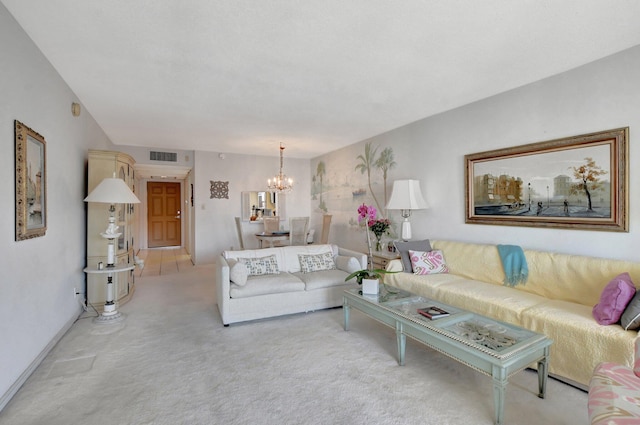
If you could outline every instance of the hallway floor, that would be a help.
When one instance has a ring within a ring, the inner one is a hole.
[[[186,271],[194,266],[191,259],[184,247],[170,247],[166,248],[158,248],[146,249],[138,251],[137,257],[144,261],[144,268],[136,267],[135,272],[135,277],[148,277],[172,274]]]

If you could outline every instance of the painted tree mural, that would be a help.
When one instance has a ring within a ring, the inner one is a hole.
[[[600,176],[607,174],[607,171],[603,170],[591,157],[587,157],[584,164],[577,167],[568,167],[572,169],[574,178],[578,179],[580,183],[572,184],[570,191],[571,194],[578,194],[583,191],[588,201],[588,211],[593,211],[592,204],[591,192],[601,188],[603,184],[600,180]]]
[[[383,171],[384,200],[385,207],[388,201],[387,190],[387,181],[388,171],[396,165],[394,159],[393,152],[392,148],[385,148],[381,153],[379,158],[375,162],[376,167]]]
[[[355,167],[355,170],[359,170],[363,175],[366,171],[369,190],[378,211],[384,218],[386,216],[384,208],[388,200],[387,185],[388,171],[396,166],[392,148],[384,148],[378,157],[377,155],[378,147],[372,146],[371,141],[365,144],[364,154],[356,157],[359,162]],[[372,172],[376,170],[381,170],[383,179],[384,203],[381,205],[373,189],[372,182]]]
[[[374,166],[376,162],[377,147],[373,148],[372,149],[371,142],[365,143],[365,148],[364,155],[358,155],[356,159],[357,159],[361,162],[355,166],[355,170],[359,170],[362,174],[367,173],[367,177],[369,192],[373,198],[374,201],[379,212],[383,211],[373,191],[371,181],[371,173]]]
[[[322,211],[327,212],[327,208],[323,199],[323,178],[325,174],[326,176],[326,167],[324,161],[319,161],[319,162],[316,169],[316,175],[313,177],[317,176],[319,181],[320,187],[319,193],[320,193],[319,207]]]

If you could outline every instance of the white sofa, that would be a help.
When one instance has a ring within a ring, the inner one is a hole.
[[[304,246],[291,246],[239,251],[225,251],[217,258],[216,271],[216,298],[223,324],[227,326],[232,323],[341,306],[343,302],[342,294],[344,290],[355,285],[355,278],[345,283],[345,278],[353,271],[366,268],[367,263],[365,254],[331,245],[306,245]],[[233,282],[229,275],[235,275],[228,264],[237,261],[250,261],[238,259],[262,259],[274,255],[277,262],[277,273],[246,276],[246,282]],[[302,271],[299,255],[318,256],[328,252],[337,268],[306,272]]]
[[[410,273],[397,273],[384,275],[386,283],[425,297],[436,300],[544,334],[554,341],[550,349],[549,370],[551,374],[583,389],[588,387],[594,369],[599,362],[613,362],[632,367],[634,360],[634,344],[639,335],[637,331],[625,331],[620,324],[604,326],[597,323],[592,314],[592,309],[599,301],[604,287],[615,277],[621,273],[628,272],[635,284],[640,284],[640,263],[613,260],[524,249],[529,271],[527,282],[513,287],[503,285],[505,275],[496,245],[478,244],[450,241],[431,241],[431,247],[443,252],[449,272],[441,274],[417,275]],[[387,270],[403,270],[401,260],[394,260],[387,265]]]

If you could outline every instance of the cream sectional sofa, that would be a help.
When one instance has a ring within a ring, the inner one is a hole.
[[[599,301],[603,288],[620,273],[628,272],[635,283],[640,285],[640,263],[629,262],[540,251],[524,250],[529,272],[527,283],[512,287],[503,285],[505,277],[497,246],[441,240],[431,242],[431,247],[443,252],[450,273],[426,275],[415,275],[411,273],[397,273],[385,275],[384,279],[386,283],[414,293],[544,334],[553,340],[550,358],[550,374],[586,390],[596,365],[602,361],[613,362],[632,367],[634,360],[634,344],[638,336],[637,331],[626,331],[619,325],[601,326],[593,319],[592,309]],[[388,265],[387,270],[402,270],[402,261],[394,260]]]
[[[345,283],[345,278],[353,271],[366,268],[367,262],[366,255],[334,245],[306,245],[236,251],[225,251],[217,258],[216,271],[216,298],[223,324],[226,326],[232,323],[341,306],[343,302],[342,294],[345,289],[355,285],[355,279]],[[277,273],[254,275],[246,277],[246,282],[240,282],[244,276],[236,277],[237,284],[229,277],[235,273],[229,264],[241,259],[256,259],[259,263],[273,255],[277,264]],[[328,252],[336,268],[306,272],[302,271],[300,255],[306,256],[307,260],[322,257]]]

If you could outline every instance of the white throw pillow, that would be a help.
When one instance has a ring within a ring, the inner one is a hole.
[[[230,280],[234,283],[240,286],[244,286],[247,282],[247,280],[249,273],[247,266],[243,262],[234,261],[234,265],[230,267],[229,274]]]
[[[340,255],[336,257],[336,265],[338,269],[346,272],[350,274],[361,269],[362,267],[358,261],[355,257],[345,256]]]
[[[304,273],[327,270],[331,270],[336,269],[336,265],[333,259],[333,256],[331,252],[326,252],[319,254],[298,254],[298,258],[300,263],[301,271]]]
[[[258,258],[238,258],[238,262],[243,264],[247,267],[249,276],[253,276],[269,274],[279,274],[279,270],[277,260],[275,254],[267,256]]]

